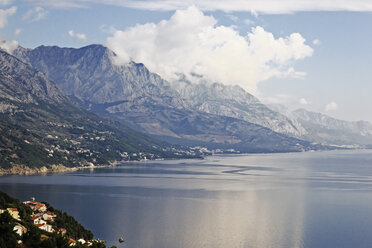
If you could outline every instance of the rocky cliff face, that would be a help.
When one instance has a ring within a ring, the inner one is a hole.
[[[30,65],[27,65],[16,59],[12,55],[0,50],[0,75],[2,82],[0,85],[0,97],[9,99],[20,102],[29,103],[37,103],[38,101],[42,101],[53,104],[72,103],[59,88],[57,88],[43,73],[30,69]]]
[[[157,104],[178,106],[183,104],[172,93],[165,81],[157,75],[149,72],[143,64],[131,63],[126,66],[117,66],[111,61],[112,52],[106,48],[100,45],[91,45],[80,49],[52,47],[42,46],[32,50],[20,48],[14,51],[14,55],[41,71],[51,78],[67,94],[75,97],[83,102],[99,104],[118,102],[125,100],[130,101],[134,101],[140,99],[148,98],[157,103]]]
[[[296,136],[301,131],[279,114],[266,108],[256,99],[238,87],[224,87],[218,84],[210,85],[185,85],[180,82],[175,84],[167,82],[157,75],[148,71],[144,65],[132,62],[124,66],[116,66],[112,60],[113,53],[105,47],[98,45],[92,45],[78,49],[41,46],[33,50],[20,48],[14,51],[15,55],[35,68],[45,73],[55,81],[61,89],[87,109],[95,113],[119,120],[131,127],[167,141],[185,144],[227,148],[236,147],[247,152],[252,151],[295,151],[313,149],[308,143],[276,133],[272,130],[278,131]]]

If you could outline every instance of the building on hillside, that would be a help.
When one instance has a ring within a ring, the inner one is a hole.
[[[70,238],[68,242],[69,246],[76,246],[77,243],[74,239]]]
[[[11,216],[15,219],[20,221],[20,218],[19,213],[17,208],[7,208],[7,210]]]
[[[57,233],[62,235],[63,237],[67,232],[68,231],[64,228],[59,228],[61,229],[58,229]]]
[[[85,244],[87,242],[83,239],[81,238],[78,240],[76,241],[82,243],[80,244]]]
[[[45,222],[41,217],[42,216],[33,216],[35,217],[31,217],[33,218],[31,219],[35,225],[44,224],[46,224],[46,220]]]
[[[54,230],[51,225],[47,224],[39,224],[37,225],[39,229],[46,231],[51,233],[51,232],[55,231]]]
[[[29,201],[24,201],[26,202],[22,202],[27,205],[34,211],[42,212],[46,212],[47,210],[47,208],[45,204],[39,202]]]
[[[21,236],[25,233],[27,232],[27,227],[26,229],[23,225],[17,224],[16,224],[13,229],[13,231],[14,231],[20,236]]]
[[[54,221],[55,216],[56,217],[55,213],[49,211],[45,213],[42,215],[42,216],[45,221]]]

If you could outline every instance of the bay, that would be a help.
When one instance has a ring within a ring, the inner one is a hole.
[[[154,161],[127,163],[111,168],[104,168],[66,173],[31,176],[10,176],[0,177],[0,190],[25,201],[35,196],[37,201],[48,201],[55,207],[67,212],[72,215],[101,239],[106,240],[108,245],[136,248],[186,248],[250,247],[255,248],[286,247],[372,247],[372,150],[360,150],[358,151],[340,151],[222,156],[213,156],[200,160]],[[118,240],[122,235],[126,242],[119,245]]]

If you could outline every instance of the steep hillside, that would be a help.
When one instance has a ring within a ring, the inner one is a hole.
[[[53,165],[60,165],[71,167],[98,164],[108,164],[113,161],[145,158],[173,157],[171,158],[190,156],[182,151],[178,151],[118,123],[110,120],[99,117],[83,109],[74,103],[43,74],[9,54],[0,50],[0,130],[1,134],[0,145],[1,168],[10,169],[25,166],[36,168],[44,167],[49,168]]]
[[[96,248],[105,248],[106,246],[103,241],[93,239],[93,233],[85,228],[72,217],[66,213],[54,208],[47,203],[43,203],[31,201],[22,203],[18,200],[0,191],[0,247],[4,248],[25,247],[35,248],[40,247],[49,248],[73,246],[77,248],[89,247]]]

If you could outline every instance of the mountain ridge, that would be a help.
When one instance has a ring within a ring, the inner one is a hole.
[[[239,148],[243,152],[251,152],[299,151],[311,149],[316,147],[308,142],[274,132],[272,129],[231,116],[224,116],[217,113],[208,113],[199,109],[191,107],[190,99],[186,99],[176,90],[172,88],[172,84],[164,80],[158,75],[150,72],[143,64],[132,62],[124,66],[116,66],[112,60],[113,53],[103,46],[95,45],[75,49],[52,47],[46,47],[42,46],[31,50],[19,48],[15,50],[14,54],[37,69],[45,73],[53,79],[61,88],[65,92],[87,109],[95,113],[118,120],[135,129],[164,140],[186,145],[196,145],[201,144],[211,147],[222,147]],[[266,139],[260,139],[256,137],[266,137]],[[282,144],[281,148],[276,144]]]
[[[341,120],[328,116],[324,114],[314,112],[303,109],[298,109],[292,112],[293,116],[307,129],[309,133],[306,137],[309,140],[319,140],[325,142],[329,144],[344,145],[372,145],[372,124],[366,121],[347,121]]]
[[[307,133],[306,131],[301,125],[293,122],[284,115],[278,112],[272,110],[263,104],[255,97],[247,92],[239,86],[229,86],[218,83],[207,84],[206,82],[192,83],[186,80],[182,80],[174,82],[173,81],[174,87],[188,104],[192,108],[198,111],[235,118],[266,127],[276,132],[298,138]]]
[[[1,134],[0,141],[0,157],[2,173],[12,173],[13,168],[35,168],[37,173],[42,166],[45,170],[54,166],[63,165],[58,168],[99,165],[107,165],[116,161],[125,160],[135,160],[147,158],[167,158],[196,157],[187,151],[179,150],[144,135],[112,120],[100,117],[83,109],[70,99],[42,73],[4,51],[0,51],[0,130]]]

